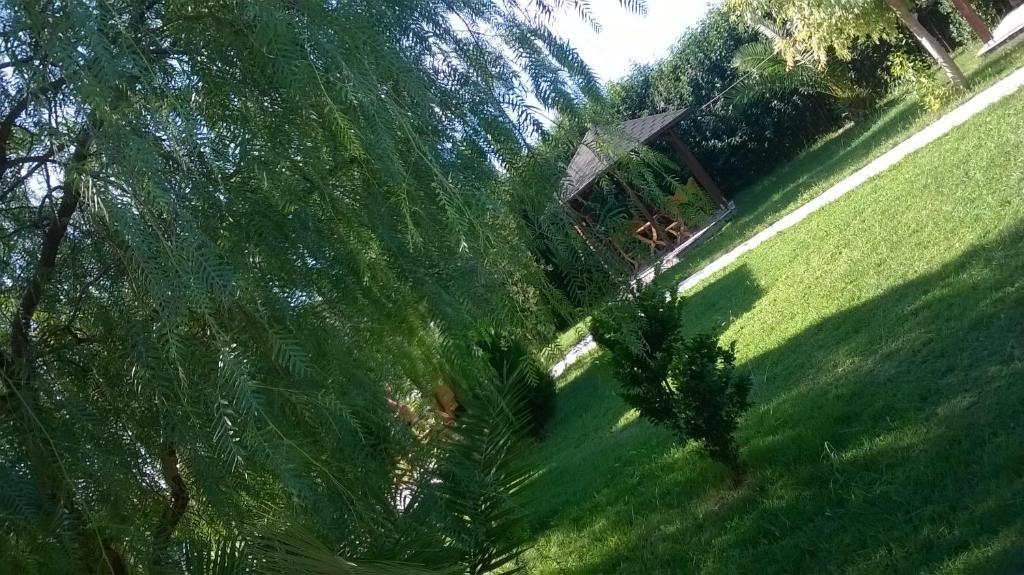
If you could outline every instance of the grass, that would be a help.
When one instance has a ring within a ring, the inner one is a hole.
[[[753,186],[739,192],[732,198],[737,207],[737,215],[709,240],[686,254],[679,263],[663,272],[656,281],[660,284],[678,283],[743,241],[751,237],[890,149],[1010,72],[1024,65],[1024,45],[996,53],[988,58],[977,58],[978,45],[970,45],[956,57],[972,85],[969,91],[950,101],[938,111],[926,112],[913,97],[895,97],[886,102],[874,113],[836,133],[824,138],[815,145]]]
[[[982,90],[1024,64],[1024,44],[1001,51],[984,58],[976,56],[979,45],[971,45],[961,51],[956,59],[971,83],[970,90],[947,103],[941,110],[926,112],[913,97],[891,98],[874,113],[821,140],[815,145],[753,186],[740,191],[732,197],[737,207],[737,215],[705,242],[687,253],[679,263],[663,271],[655,280],[660,285],[676,284],[816,196]],[[589,322],[588,316],[561,334],[549,354],[556,362],[588,334]]]
[[[589,332],[590,318],[586,317],[560,335],[555,344],[560,352],[560,356],[564,354],[586,337]]]
[[[1018,92],[753,252],[688,293],[685,324],[694,332],[709,331],[738,342],[738,364],[754,376],[754,406],[743,419],[738,438],[750,475],[741,487],[730,487],[724,468],[710,462],[697,445],[677,446],[668,434],[642,421],[615,396],[616,384],[599,355],[562,378],[550,434],[530,455],[543,471],[527,488],[536,505],[534,546],[525,559],[532,573],[1024,573],[1024,160],[1024,94]],[[773,185],[808,186],[780,173]],[[836,176],[821,173],[808,177],[824,182]]]

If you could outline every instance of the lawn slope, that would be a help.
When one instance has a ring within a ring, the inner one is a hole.
[[[533,454],[543,473],[528,487],[537,505],[535,546],[527,558],[533,573],[1024,573],[1024,94],[1016,94],[756,250],[688,294],[687,329],[720,333],[725,341],[737,340],[740,365],[754,375],[756,404],[742,422],[739,441],[751,474],[744,486],[730,489],[724,470],[708,462],[694,446],[675,447],[666,434],[637,419],[615,395],[615,382],[599,358],[563,378],[551,434]]]

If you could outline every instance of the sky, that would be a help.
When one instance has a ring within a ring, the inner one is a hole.
[[[648,63],[665,56],[669,48],[686,28],[696,24],[708,9],[709,0],[647,0],[647,15],[639,15],[622,8],[618,0],[590,0],[591,11],[601,26],[601,31],[597,34],[574,12],[565,12],[558,15],[553,28],[574,46],[602,82],[619,79],[627,73],[632,63]]]

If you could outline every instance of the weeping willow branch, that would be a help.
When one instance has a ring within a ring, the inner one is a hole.
[[[79,206],[81,183],[80,174],[88,158],[97,128],[95,117],[91,114],[75,140],[74,147],[65,171],[66,182],[61,199],[43,232],[37,259],[10,324],[10,350],[3,358],[3,382],[12,388],[4,396],[9,403],[16,398],[26,412],[24,437],[32,466],[36,473],[42,494],[66,514],[77,531],[76,538],[84,551],[81,560],[85,571],[94,571],[101,565],[113,575],[128,573],[123,556],[106,537],[101,534],[76,504],[74,490],[69,483],[65,468],[53,442],[42,423],[35,414],[30,387],[32,376],[31,334],[33,319],[56,271],[57,259],[71,220]]]

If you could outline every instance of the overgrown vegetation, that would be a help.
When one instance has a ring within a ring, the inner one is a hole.
[[[694,440],[703,444],[711,457],[727,466],[736,481],[742,477],[743,471],[733,435],[739,418],[749,405],[750,379],[735,370],[733,349],[719,346],[716,338],[708,335],[684,336],[681,317],[683,303],[674,290],[644,289],[607,306],[592,316],[591,328],[594,339],[608,354],[608,361],[621,386],[619,393],[623,400],[643,417],[672,431],[679,442]]]
[[[704,334],[679,339],[675,346],[667,382],[673,392],[673,409],[686,436],[703,443],[711,458],[727,466],[737,481],[741,479],[744,473],[734,435],[741,415],[749,408],[750,375],[738,372],[735,367],[735,344],[724,349],[715,337]]]
[[[843,110],[829,96],[790,86],[780,90],[775,86],[747,91],[744,98],[736,100],[736,85],[743,74],[732,65],[736,55],[744,45],[759,39],[755,31],[731,18],[721,7],[712,8],[698,25],[682,34],[665,58],[654,64],[635,68],[626,76],[608,87],[609,100],[617,113],[628,119],[679,108],[691,108],[694,112],[680,125],[679,134],[728,195],[756,181],[759,177],[788,160],[816,139],[838,127],[843,120]]]
[[[680,437],[685,437],[685,430],[675,412],[671,390],[666,380],[673,357],[673,348],[681,324],[680,312],[681,300],[672,292],[653,290],[639,290],[628,297],[609,304],[593,315],[591,321],[591,332],[596,342],[609,353],[609,360],[622,386],[621,393],[624,400],[644,417],[675,432]]]
[[[722,486],[723,469],[709,464],[696,448],[679,448],[672,435],[637,418],[620,397],[609,354],[598,355],[560,382],[559,409],[548,438],[533,455],[543,471],[529,489],[546,501],[535,520],[537,543],[527,557],[533,573],[829,573],[932,572],[946,575],[1011,573],[1024,570],[1024,510],[1019,491],[1024,448],[1022,372],[1024,242],[1024,178],[1017,160],[1024,133],[1024,96],[1018,92],[764,245],[685,295],[684,326],[688,333],[713,332],[724,341],[739,340],[735,369],[753,374],[752,405],[735,433],[749,471],[740,488]],[[823,155],[795,163],[790,174],[765,183],[767,198],[796,182],[816,180]],[[848,139],[824,157],[861,153]]]
[[[533,472],[524,459],[524,437],[537,425],[533,415],[536,380],[531,376],[529,364],[499,371],[495,387],[479,386],[464,395],[466,412],[455,421],[448,444],[439,451],[436,474],[438,497],[436,502],[418,498],[429,492],[418,488],[406,505],[413,504],[415,514],[435,509],[443,513],[441,520],[454,520],[453,528],[444,535],[450,540],[434,550],[422,549],[422,563],[439,563],[442,557],[429,558],[431,553],[448,554],[446,564],[463,566],[466,575],[482,575],[502,570],[517,561],[528,541],[527,512],[519,493]],[[422,516],[417,527],[424,528],[439,522]]]
[[[7,0],[0,4],[0,301],[5,327],[0,340],[0,566],[27,574],[472,573],[517,570],[530,537],[522,490],[534,475],[523,442],[551,431],[553,383],[530,353],[570,311],[620,292],[630,271],[604,242],[629,215],[610,205],[604,229],[588,239],[554,195],[581,134],[627,108],[613,87],[609,99],[576,53],[548,27],[554,12],[568,9],[590,19],[585,0],[252,1],[114,0],[78,3]],[[653,318],[639,348],[620,338],[624,379],[634,378],[634,400],[737,470],[734,425],[746,402],[745,367],[712,338],[682,338],[676,300],[663,298],[640,316]],[[798,92],[757,99],[734,115],[727,106],[694,120],[688,139],[709,142],[703,153],[737,162],[728,150],[751,149],[743,168],[719,170],[740,181],[776,165],[844,117],[823,95]],[[731,56],[749,34],[717,12],[677,50],[654,92],[673,106],[709,104],[736,73]],[[641,147],[624,157],[614,173],[656,204],[661,186],[679,184],[675,168]],[[1016,211],[1015,195],[984,214]],[[559,116],[549,131],[537,105]],[[618,0],[626,9],[642,9],[640,0]],[[481,325],[493,334],[481,346]]]
[[[556,388],[554,379],[532,352],[523,340],[511,338],[492,329],[480,344],[489,364],[499,377],[507,377],[512,374],[523,379],[523,400],[526,407],[530,433],[537,439],[542,438],[546,427],[553,414],[555,402]]]
[[[514,408],[474,345],[477,326],[493,325],[532,344],[547,337],[567,297],[549,284],[534,255],[541,244],[584,285],[608,286],[616,281],[576,234],[563,210],[551,209],[550,186],[528,185],[555,172],[556,161],[527,156],[528,144],[542,132],[536,104],[570,119],[582,98],[601,99],[600,89],[578,55],[547,27],[553,10],[579,8],[579,2],[190,1],[110,0],[90,3],[7,0],[0,3],[0,306],[4,321],[0,355],[0,564],[17,573],[251,572],[279,567],[345,571],[490,570],[515,557],[515,540],[503,540],[508,508],[500,505],[524,476],[504,470],[520,425],[488,415]],[[490,420],[484,434],[457,417],[456,402],[468,418]],[[519,212],[526,207],[538,215],[527,228]],[[274,534],[288,543],[263,545],[261,537]]]

